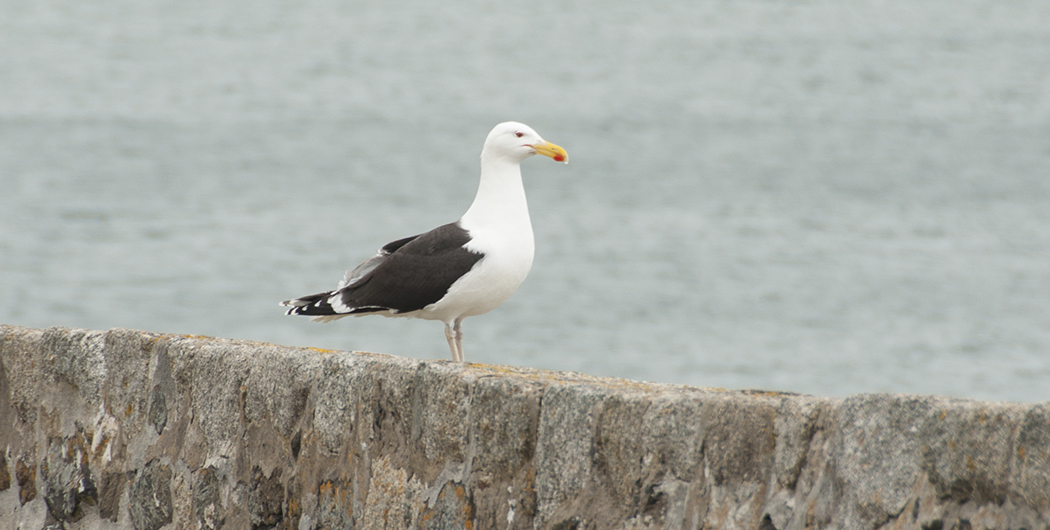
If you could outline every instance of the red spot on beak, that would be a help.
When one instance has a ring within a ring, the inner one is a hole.
[[[563,156],[559,154],[554,157],[555,162],[556,161],[561,162],[565,160],[564,156]]]

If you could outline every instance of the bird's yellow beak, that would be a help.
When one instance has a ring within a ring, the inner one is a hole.
[[[532,145],[532,148],[539,154],[550,157],[556,161],[568,163],[568,156],[566,151],[561,147],[552,143],[545,142]]]

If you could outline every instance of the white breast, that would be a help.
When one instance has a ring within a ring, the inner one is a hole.
[[[531,225],[527,222],[512,229],[496,230],[491,228],[479,230],[463,226],[472,234],[472,239],[465,248],[485,255],[470,272],[454,283],[442,299],[422,310],[423,318],[441,320],[479,315],[493,310],[513,295],[527,277],[532,265],[534,254],[534,243]]]

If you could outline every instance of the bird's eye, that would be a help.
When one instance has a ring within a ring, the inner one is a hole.
[[[523,137],[524,135],[524,133],[520,132],[515,132],[515,136],[519,138]]]

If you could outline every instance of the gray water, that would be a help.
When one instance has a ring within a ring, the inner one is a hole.
[[[571,165],[531,158],[523,166],[537,240],[536,261],[529,279],[508,304],[465,323],[467,360],[716,387],[777,389],[829,396],[888,391],[1027,401],[1050,400],[1050,3],[1040,0],[934,0],[631,2],[338,2],[0,1],[0,322],[27,326],[122,327],[441,359],[449,356],[440,323],[371,317],[320,324],[283,315],[277,301],[334,287],[343,272],[387,242],[457,219],[474,197],[481,143],[495,122],[523,120],[570,152]]]

